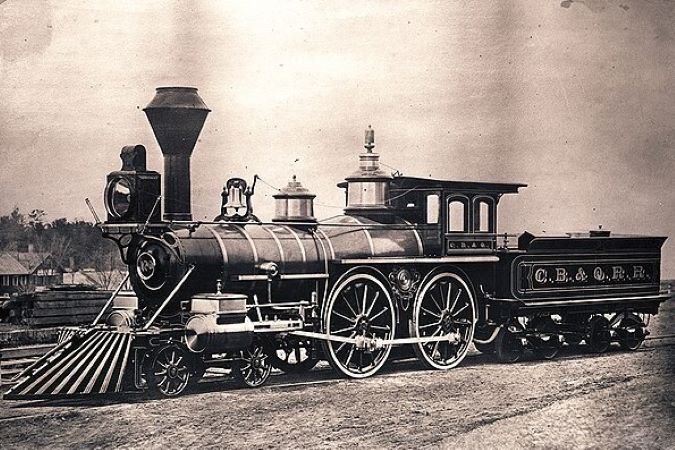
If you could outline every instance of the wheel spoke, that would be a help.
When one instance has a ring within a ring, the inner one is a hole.
[[[346,296],[345,297],[343,293],[341,296],[343,299],[345,303],[355,318],[356,316],[357,318],[358,314],[353,308],[349,302]],[[358,306],[358,301],[357,304]]]
[[[435,305],[438,309],[439,313],[443,311],[443,309],[439,304],[432,292],[428,292],[430,297],[433,301]],[[438,317],[440,317],[439,315]]]
[[[452,317],[456,317],[470,305],[466,304],[461,308],[454,314],[452,314]]]
[[[340,351],[347,345],[350,344],[346,342],[342,342],[336,351],[336,354]],[[357,333],[355,331],[347,338],[351,339],[355,337]]]
[[[366,308],[367,297],[368,289],[368,284],[364,284],[363,302],[362,305],[361,314],[365,314]]]
[[[373,321],[380,316],[389,310],[389,308],[388,307],[384,307],[384,309],[372,317],[370,319],[371,323]]]
[[[430,338],[436,337],[441,330],[442,330],[442,327],[440,326],[429,336],[424,336],[427,337],[432,337]],[[433,341],[429,342],[424,343],[424,346],[431,345],[433,344]]]
[[[387,326],[372,325],[371,323],[370,328],[377,330],[389,332],[391,331],[391,327],[387,325]]]
[[[373,301],[371,305],[365,314],[366,317],[369,317],[379,297],[380,293],[379,291],[376,291]]]
[[[353,326],[349,326],[338,330],[332,331],[331,330],[331,334],[338,334],[342,333],[346,331],[353,330],[354,327]]]
[[[435,313],[429,310],[424,307],[421,307],[421,311],[422,310],[428,314],[440,319],[441,317],[441,315]]]
[[[339,317],[352,323],[356,323],[356,321],[355,319],[351,319],[345,316],[334,310],[333,309],[332,313]]]
[[[448,284],[448,288],[446,298],[446,310],[450,311],[451,309],[450,304],[450,300],[452,288],[452,285],[449,281]],[[441,286],[441,283],[439,283],[439,286]]]
[[[434,344],[433,349],[430,356],[431,356],[432,359],[436,359],[435,357],[439,347],[440,341],[436,341]]]
[[[352,345],[352,348],[351,348],[346,361],[345,364],[346,367],[349,367],[350,362],[353,356],[355,348],[355,345]]]
[[[421,331],[421,329],[425,329],[430,327],[437,326],[441,323],[439,322],[436,322],[432,323],[418,327]]]
[[[449,309],[450,312],[454,311],[454,309],[460,296],[462,292],[462,290],[463,289],[459,288],[452,305]]]

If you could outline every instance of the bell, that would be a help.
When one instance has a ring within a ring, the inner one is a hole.
[[[234,209],[237,213],[240,208],[244,208],[246,206],[243,201],[244,194],[241,188],[235,185],[230,185],[228,192],[228,199],[224,207],[225,210]]]

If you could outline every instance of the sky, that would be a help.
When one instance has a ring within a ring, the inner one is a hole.
[[[43,208],[51,220],[61,217],[93,220],[83,200],[90,197],[100,216],[104,214],[102,195],[106,173],[120,169],[119,151],[123,145],[144,144],[148,150],[148,167],[162,172],[161,154],[143,112],[158,86],[195,86],[211,110],[192,158],[193,218],[210,219],[219,212],[221,187],[229,177],[259,175],[269,184],[259,184],[254,201],[257,214],[264,219],[273,216],[273,186],[282,187],[294,175],[317,195],[316,216],[325,217],[339,213],[345,198],[335,185],[355,170],[363,142],[363,131],[369,124],[375,129],[376,147],[384,163],[407,175],[446,179],[529,183],[520,195],[505,197],[500,203],[499,231],[556,234],[602,228],[615,232],[671,236],[664,248],[663,276],[675,278],[675,2],[655,0],[599,0],[464,2],[357,2],[325,1],[305,2],[146,1],[6,0],[0,3],[0,214],[7,214],[15,205],[26,211]]]

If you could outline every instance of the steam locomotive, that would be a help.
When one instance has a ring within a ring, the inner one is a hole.
[[[318,222],[313,213],[314,195],[295,178],[275,195],[276,215],[269,223],[259,220],[252,209],[256,180],[228,179],[223,189],[220,210],[212,222],[193,221],[190,207],[190,157],[209,111],[195,88],[162,87],[144,110],[164,156],[164,186],[159,173],[146,169],[146,150],[141,144],[122,148],[122,169],[108,174],[104,195],[108,219],[97,226],[118,245],[134,292],[116,291],[91,326],[65,329],[56,348],[21,374],[6,398],[42,397],[147,390],[167,397],[181,394],[211,367],[227,368],[243,386],[256,387],[267,382],[273,367],[286,372],[306,371],[324,359],[340,374],[352,378],[372,377],[389,359],[415,356],[426,369],[449,370],[462,362],[471,344],[505,362],[517,362],[527,349],[544,359],[555,358],[564,342],[573,345],[583,342],[593,352],[605,352],[614,341],[630,351],[638,348],[647,334],[645,315],[655,314],[670,293],[660,290],[660,251],[666,237],[616,235],[604,230],[553,237],[523,233],[517,239],[497,233],[497,207],[502,195],[517,193],[525,184],[435,180],[390,174],[382,169],[374,145],[374,130],[367,128],[357,170],[338,185],[347,194],[344,214]]]

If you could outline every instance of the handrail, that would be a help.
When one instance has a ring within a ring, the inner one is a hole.
[[[173,298],[188,278],[195,268],[195,266],[191,265],[188,270],[161,305],[142,329],[142,331],[147,331],[152,324],[163,310]]]
[[[128,272],[111,296],[100,311],[94,320],[91,325],[92,327],[96,325],[106,310],[117,296],[129,278],[131,274]]]

